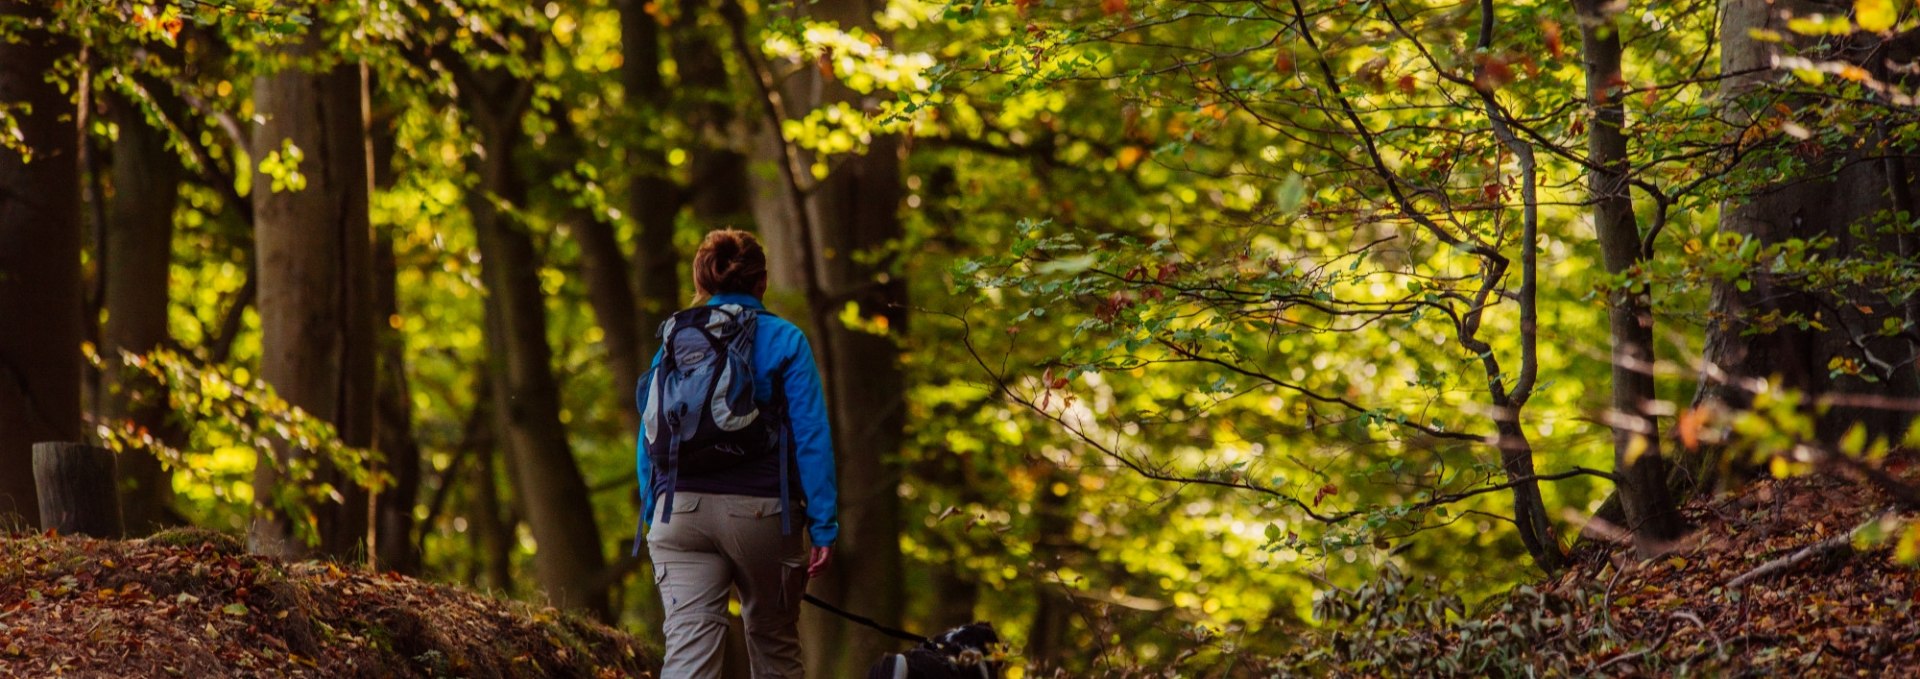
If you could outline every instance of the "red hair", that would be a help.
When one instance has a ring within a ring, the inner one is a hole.
[[[693,276],[697,294],[702,301],[722,292],[761,295],[768,279],[766,254],[756,237],[749,232],[733,229],[719,229],[708,233],[696,252],[693,263]]]

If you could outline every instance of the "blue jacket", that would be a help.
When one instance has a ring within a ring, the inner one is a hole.
[[[773,384],[784,384],[788,420],[792,436],[794,470],[804,497],[809,534],[814,546],[830,546],[837,540],[837,478],[826,406],[816,363],[807,337],[794,324],[771,314],[761,314],[754,339],[755,401],[763,407],[773,402]],[[645,451],[645,431],[642,423],[636,454],[644,524],[650,527],[658,497],[665,489],[652,488],[652,465]],[[734,304],[765,311],[762,302],[749,294],[725,293],[713,296],[707,304]],[[637,387],[636,404],[645,391],[645,377]],[[649,369],[657,368],[664,352],[657,352]]]

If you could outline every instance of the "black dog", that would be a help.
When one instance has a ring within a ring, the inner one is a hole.
[[[1003,662],[994,656],[1001,641],[990,623],[980,622],[959,627],[941,634],[906,652],[885,656],[870,669],[867,679],[1000,679]]]

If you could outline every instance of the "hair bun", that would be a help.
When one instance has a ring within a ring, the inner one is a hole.
[[[767,281],[766,254],[757,239],[749,232],[732,229],[719,229],[707,234],[695,256],[693,264],[694,281],[697,291],[703,298],[720,293],[735,293],[758,294]]]

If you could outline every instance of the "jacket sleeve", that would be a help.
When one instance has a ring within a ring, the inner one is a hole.
[[[813,546],[831,546],[837,539],[839,528],[837,520],[837,471],[835,465],[832,439],[820,377],[810,345],[804,334],[795,329],[790,358],[786,361],[782,380],[793,438],[795,463],[804,496],[810,536]]]
[[[651,486],[651,464],[645,449],[646,432],[644,418],[640,420],[638,436],[636,440],[636,470],[642,507],[640,526],[650,527],[653,516],[655,499]],[[647,399],[646,386],[654,369],[658,368],[664,352],[664,348],[655,354],[648,370],[635,386],[636,408],[644,414]],[[639,540],[635,541],[636,556],[640,547]]]

